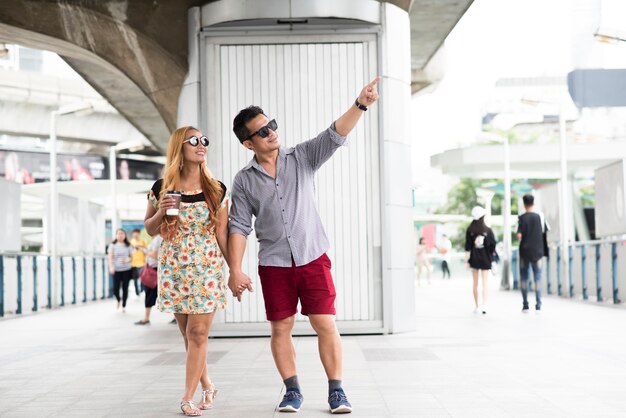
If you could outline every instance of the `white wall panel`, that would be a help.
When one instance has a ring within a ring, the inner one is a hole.
[[[289,37],[290,44],[280,37],[246,38],[246,44],[237,43],[235,38],[205,38],[205,68],[204,93],[206,133],[218,144],[212,145],[209,163],[214,175],[230,187],[234,176],[254,155],[240,144],[232,132],[232,120],[239,110],[251,104],[260,105],[270,118],[276,118],[283,147],[290,147],[313,137],[326,128],[350,106],[364,84],[377,74],[376,47],[375,36],[361,35],[349,42],[334,42],[330,37]],[[380,193],[378,117],[375,107],[366,113],[349,138],[348,146],[341,149],[319,171],[316,180],[318,209],[331,244],[329,255],[333,264],[333,274],[337,290],[337,318],[338,322],[382,320],[380,271]],[[249,238],[244,267],[253,280],[254,294],[245,294],[243,303],[231,302],[223,317],[224,331],[244,324],[265,323],[265,312],[257,269],[258,246],[253,233]]]

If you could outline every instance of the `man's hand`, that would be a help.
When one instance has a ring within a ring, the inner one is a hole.
[[[372,105],[373,103],[377,101],[379,97],[376,86],[382,77],[378,76],[364,87],[360,93],[358,97],[358,102],[363,105],[368,106]]]
[[[250,278],[244,273],[240,271],[239,272],[235,272],[231,270],[228,283],[228,287],[240,303],[241,297],[243,293],[246,289],[251,292],[253,292],[252,282]]]

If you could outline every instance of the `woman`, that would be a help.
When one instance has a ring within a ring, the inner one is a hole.
[[[133,250],[127,238],[126,233],[123,229],[116,230],[116,239],[110,244],[108,253],[109,257],[109,268],[110,272],[114,277],[114,294],[117,300],[117,308],[120,309],[120,300],[123,313],[127,304],[129,283],[131,278],[131,259]],[[120,298],[120,287],[122,287],[122,298]]]
[[[421,277],[423,269],[425,270],[428,283],[430,285],[430,280],[431,266],[430,262],[427,257],[428,248],[425,244],[425,240],[423,237],[419,239],[419,243],[416,250],[416,262],[418,271],[417,272],[418,286],[420,283]]]
[[[159,254],[158,307],[160,311],[174,314],[183,337],[187,352],[185,389],[180,406],[186,416],[197,416],[202,414],[202,410],[211,408],[216,391],[208,377],[206,361],[209,331],[216,310],[226,308],[226,289],[222,275],[223,256],[227,261],[227,234],[228,211],[225,185],[210,176],[205,160],[209,140],[198,130],[188,126],[175,130],[169,140],[164,177],[155,183],[148,197],[149,201],[144,222],[146,229],[151,236],[160,232],[163,239]],[[199,382],[202,386],[202,398],[198,405],[192,401]],[[166,195],[166,191],[180,191],[182,195],[179,206],[172,196]],[[166,210],[179,207],[179,213],[175,216],[166,215]]]
[[[142,283],[142,287],[144,291],[145,299],[145,304],[144,319],[135,322],[136,325],[145,325],[150,324],[150,316],[152,307],[156,304],[157,294],[157,286],[151,287]],[[156,235],[146,249],[146,264],[143,268],[152,269],[153,272],[158,269],[158,256],[159,248],[162,242],[161,235]]]
[[[473,293],[475,304],[474,313],[479,313],[478,283],[479,279],[479,273],[482,277],[482,306],[480,310],[482,314],[486,314],[486,308],[488,292],[488,287],[487,280],[491,267],[492,259],[492,255],[495,251],[495,238],[491,229],[485,225],[484,218],[486,213],[484,208],[477,206],[472,209],[471,213],[473,220],[467,229],[465,246],[466,256],[466,260],[472,270],[473,282]]]

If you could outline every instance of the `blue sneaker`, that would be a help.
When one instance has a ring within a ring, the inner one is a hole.
[[[303,397],[298,389],[292,388],[294,389],[288,389],[285,394],[281,403],[280,403],[278,408],[279,412],[298,412],[300,409],[303,401]]]
[[[342,389],[335,389],[329,396],[328,401],[331,414],[352,413],[352,407],[347,398],[347,397]]]

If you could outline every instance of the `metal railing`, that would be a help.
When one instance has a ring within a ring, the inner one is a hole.
[[[622,239],[605,239],[590,241],[581,241],[570,244],[567,252],[568,276],[563,278],[560,245],[554,245],[550,246],[550,257],[545,258],[543,266],[545,291],[549,294],[585,300],[594,300],[598,302],[603,302],[610,298],[615,305],[621,303],[620,288],[626,288],[626,276],[619,272],[626,273],[626,242]],[[513,289],[519,289],[519,258],[518,249],[514,249],[512,255]],[[533,284],[529,276],[529,286]]]
[[[19,314],[57,307],[62,307],[68,304],[84,303],[112,297],[112,283],[109,275],[107,258],[105,254],[86,254],[64,255],[58,256],[57,283],[53,283],[51,256],[39,253],[17,252],[0,252],[0,318],[8,314]]]

